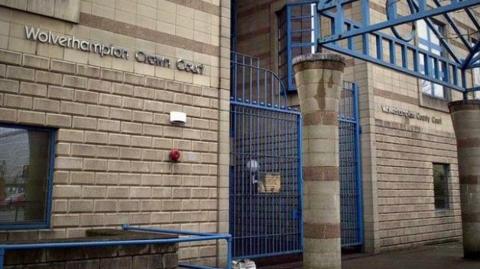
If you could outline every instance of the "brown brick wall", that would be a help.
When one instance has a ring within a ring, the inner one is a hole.
[[[275,0],[271,0],[253,1],[249,0],[247,1],[238,1],[237,14],[237,51],[244,54],[259,58],[260,60],[260,66],[276,70],[272,53],[275,46],[275,37],[274,33],[276,30],[275,20],[276,14],[271,11],[277,6],[281,9],[281,1]]]
[[[384,250],[409,247],[415,245],[454,239],[458,239],[461,235],[461,226],[457,158],[455,138],[453,133],[445,132],[432,132],[423,128],[380,120],[376,120],[376,148],[377,164],[378,227],[380,249]],[[435,210],[434,205],[432,162],[450,164],[451,171],[449,180],[450,210]]]
[[[57,129],[56,155],[53,197],[52,230],[33,232],[38,237],[59,236],[74,237],[83,235],[84,231],[90,227],[117,227],[125,222],[134,225],[161,225],[169,228],[213,232],[217,229],[218,124],[218,89],[196,86],[189,84],[69,62],[46,59],[48,71],[38,69],[31,59],[40,60],[36,56],[0,50],[0,114],[1,122],[45,126]],[[186,126],[170,125],[168,113],[173,110],[186,112],[188,117]],[[182,162],[174,164],[168,161],[168,153],[171,148],[179,148],[182,152]],[[212,246],[207,245],[191,253],[192,258],[199,254],[213,256]]]

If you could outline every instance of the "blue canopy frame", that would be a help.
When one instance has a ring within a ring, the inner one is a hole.
[[[437,0],[433,0],[433,6],[428,6],[426,0],[405,0],[411,14],[400,16],[396,13],[399,0],[386,0],[386,20],[374,23],[370,23],[370,0],[319,0],[317,4],[317,20],[323,22],[329,22],[329,29],[316,26],[317,52],[321,47],[359,59],[374,63],[412,76],[439,84],[464,93],[465,99],[467,92],[480,90],[479,86],[467,89],[466,71],[470,69],[480,67],[480,38],[473,44],[460,29],[456,20],[450,13],[455,12],[463,12],[462,20],[468,20],[475,30],[474,33],[480,32],[480,23],[473,8],[480,6],[480,0],[453,0],[449,2],[441,2]],[[441,56],[419,47],[414,41],[415,27],[414,23],[419,20],[424,20],[440,41],[441,45],[446,53]],[[451,27],[463,48],[467,52],[467,56],[462,58],[455,48],[451,46],[444,35],[433,26],[433,17],[440,17]],[[353,20],[345,15],[345,5],[358,7],[360,14],[360,20]],[[407,37],[400,35],[395,27],[412,22],[412,34]],[[354,40],[361,40],[361,47],[356,49]],[[369,49],[371,44],[375,45],[373,52]],[[388,53],[388,57],[384,57],[385,49]],[[386,29],[390,29],[392,33],[387,33]]]

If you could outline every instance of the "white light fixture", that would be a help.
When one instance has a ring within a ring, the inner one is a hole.
[[[175,124],[185,124],[187,118],[186,113],[182,112],[171,111],[170,114],[170,123]]]

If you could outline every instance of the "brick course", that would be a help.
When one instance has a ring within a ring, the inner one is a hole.
[[[217,193],[218,145],[218,95],[213,94],[218,90],[104,69],[98,67],[51,59],[48,71],[32,63],[33,55],[16,53],[0,50],[0,60],[6,71],[6,78],[0,78],[0,116],[3,122],[43,126],[58,129],[53,193],[52,234],[63,231],[63,236],[77,236],[82,234],[86,227],[116,227],[124,223],[165,226],[179,229],[188,224],[197,223],[195,228],[217,226],[217,197]],[[186,126],[172,126],[168,121],[168,113],[173,109],[189,113]],[[168,161],[168,151],[175,146],[182,150],[182,162],[175,164]],[[213,255],[211,244],[207,244],[202,255]],[[199,107],[192,101],[197,99]]]
[[[461,226],[456,143],[453,133],[443,132],[430,132],[425,129],[376,119],[376,145],[378,189],[377,193],[379,221],[378,226],[379,241],[381,250],[388,250],[408,247],[417,245],[427,242],[435,242],[447,240],[457,240],[461,235]],[[432,162],[450,164],[449,192],[450,206],[448,210],[437,211],[434,207]]]

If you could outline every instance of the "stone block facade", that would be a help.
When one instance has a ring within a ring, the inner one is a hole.
[[[25,268],[32,269],[50,268],[55,269],[72,269],[76,268],[95,269],[176,269],[178,265],[178,245],[148,245],[144,246],[129,246],[107,247],[85,248],[42,249],[33,250],[11,251],[6,253],[4,269],[21,269]]]
[[[78,23],[59,20],[54,16],[40,16],[18,7],[12,7],[0,0],[0,123],[47,127],[56,131],[51,224],[50,229],[0,231],[0,240],[66,238],[83,236],[86,230],[96,227],[118,227],[125,224],[207,232],[228,232],[228,155],[230,56],[230,1],[181,1],[171,0],[149,1],[101,1],[79,0]],[[117,45],[130,50],[129,60],[105,56],[26,39],[24,26],[35,27],[45,31],[90,41]],[[179,258],[185,260],[198,259],[205,264],[217,264],[217,251],[224,258],[225,246],[200,242],[179,248]],[[137,50],[171,59],[171,67],[157,66],[136,61],[134,56]],[[204,66],[204,71],[200,74],[177,69],[175,65],[177,59]],[[172,125],[169,120],[170,111],[181,111],[187,114],[186,125]],[[180,163],[169,162],[169,151],[174,148],[179,149],[182,155]]]

